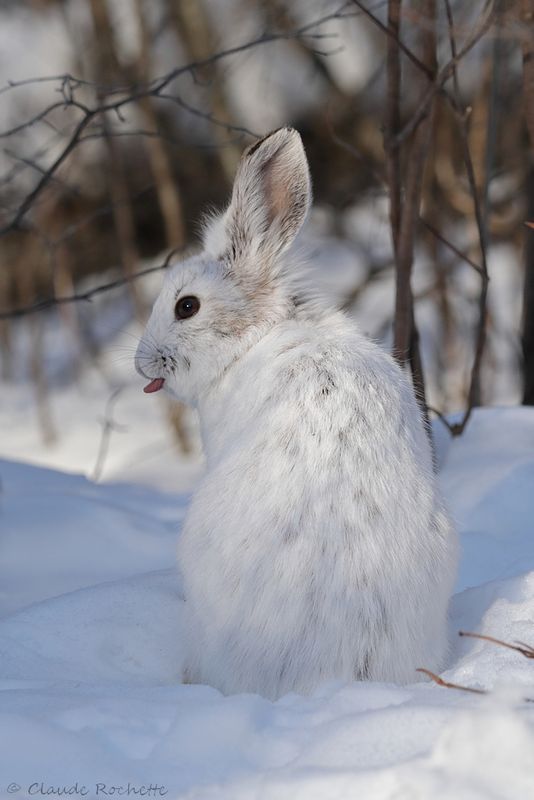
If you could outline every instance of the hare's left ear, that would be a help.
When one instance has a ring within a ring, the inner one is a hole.
[[[273,261],[291,245],[307,215],[311,200],[311,189],[308,165],[300,136],[296,130],[289,128],[282,128],[270,134],[247,149],[241,159],[236,176],[230,205],[223,219],[225,248],[233,268],[246,273],[266,268],[268,262],[272,270]]]

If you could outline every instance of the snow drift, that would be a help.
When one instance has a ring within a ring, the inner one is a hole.
[[[256,695],[223,696],[208,686],[178,685],[181,659],[180,611],[183,600],[174,566],[174,547],[187,499],[137,485],[95,485],[81,477],[9,461],[0,462],[1,588],[0,653],[0,797],[29,797],[70,791],[70,796],[129,796],[248,799],[365,797],[374,800],[405,798],[516,798],[534,796],[534,709],[522,699],[534,695],[534,664],[515,652],[455,635],[460,628],[534,643],[534,546],[531,529],[534,512],[534,413],[533,409],[478,409],[464,436],[452,441],[437,429],[441,482],[462,534],[462,564],[451,611],[452,647],[445,679],[493,691],[485,697],[444,689],[429,682],[406,686],[366,683],[324,685],[310,697],[287,695],[274,704]]]

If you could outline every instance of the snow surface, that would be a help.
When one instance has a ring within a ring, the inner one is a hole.
[[[490,696],[479,696],[441,688],[429,682],[402,687],[380,683],[326,684],[309,697],[289,695],[273,703],[253,694],[225,697],[209,686],[179,685],[182,599],[174,565],[174,548],[188,498],[146,485],[121,483],[95,484],[84,477],[13,461],[0,461],[0,587],[0,797],[33,797],[68,789],[74,797],[139,796],[181,798],[343,800],[353,797],[373,800],[534,798],[534,708],[522,699],[534,695],[534,664],[515,652],[480,641],[456,637],[458,629],[478,631],[506,639],[534,642],[534,492],[534,410],[524,408],[478,409],[464,436],[451,442],[444,428],[436,428],[442,485],[462,533],[463,557],[451,611],[451,650],[446,680],[494,690]],[[86,410],[79,422],[76,456],[81,460],[90,425],[98,424]],[[154,410],[154,399],[139,394],[141,411],[147,420]],[[2,450],[13,451],[16,434],[5,425]],[[170,451],[159,460],[161,474],[165,457],[170,470],[177,459]],[[199,465],[194,459],[190,469],[191,485]],[[32,456],[43,464],[45,450]],[[116,434],[121,449],[129,449]]]

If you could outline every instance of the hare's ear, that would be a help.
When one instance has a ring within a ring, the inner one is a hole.
[[[311,189],[308,165],[300,136],[296,130],[289,128],[282,128],[270,134],[250,147],[242,156],[234,183],[231,203],[223,218],[227,255],[231,265],[237,272],[254,273],[274,270],[276,258],[291,245],[305,219],[311,200]]]

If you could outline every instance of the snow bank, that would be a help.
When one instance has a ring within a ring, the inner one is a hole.
[[[438,438],[442,484],[462,533],[463,557],[451,614],[452,644],[446,680],[494,690],[490,696],[479,696],[441,688],[429,682],[404,686],[366,683],[322,685],[311,697],[289,695],[274,703],[254,695],[224,697],[211,687],[180,685],[182,597],[174,565],[174,545],[187,499],[150,488],[130,485],[95,485],[82,477],[6,461],[0,463],[2,490],[0,497],[0,601],[0,797],[33,797],[65,789],[84,797],[135,796],[184,798],[343,800],[354,797],[375,800],[519,798],[534,796],[534,709],[522,699],[534,695],[534,664],[517,653],[478,640],[456,637],[459,629],[476,630],[507,639],[534,642],[534,547],[531,530],[534,507],[534,409],[479,409],[462,439]]]

